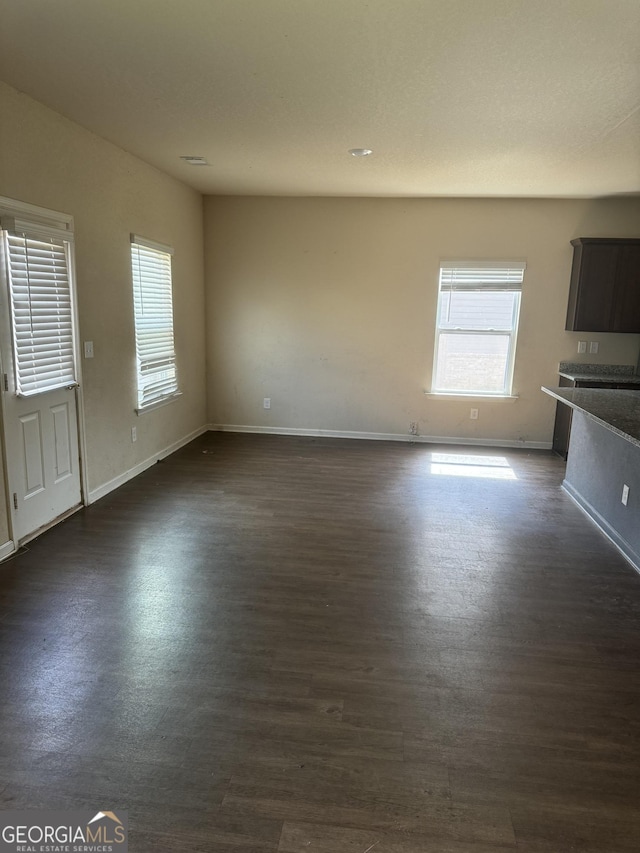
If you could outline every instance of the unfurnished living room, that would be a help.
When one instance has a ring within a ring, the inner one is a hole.
[[[625,853],[640,849],[640,7],[629,0],[2,0],[0,15],[0,853]]]

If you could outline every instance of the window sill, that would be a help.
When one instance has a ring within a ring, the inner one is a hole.
[[[500,400],[513,401],[519,399],[519,395],[485,394],[478,392],[442,392],[424,391],[425,396],[443,399],[459,399],[494,400]]]
[[[149,405],[142,408],[137,408],[133,411],[139,416],[155,410],[169,404],[182,395],[182,392],[179,391],[175,393]]]

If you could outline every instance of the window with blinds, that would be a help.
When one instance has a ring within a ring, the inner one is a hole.
[[[171,263],[172,249],[131,235],[131,248],[137,366],[138,410],[142,410],[165,401],[178,393],[173,324]]]
[[[441,266],[437,316],[436,341],[432,390],[437,393],[502,396],[511,395],[516,341],[522,287],[526,266],[525,262],[443,262]]]
[[[70,242],[61,236],[49,236],[39,233],[3,231],[2,238],[8,276],[16,384],[16,391],[21,397],[37,394],[76,384],[76,374],[74,353],[73,312],[70,273]]]

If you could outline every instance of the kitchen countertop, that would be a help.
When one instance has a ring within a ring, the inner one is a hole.
[[[541,386],[543,391],[563,403],[578,411],[634,444],[640,447],[640,391],[582,388],[566,388]]]
[[[628,384],[640,384],[640,375],[636,374],[634,365],[591,364],[585,363],[559,362],[559,375],[565,378],[576,381],[597,381],[607,383]]]

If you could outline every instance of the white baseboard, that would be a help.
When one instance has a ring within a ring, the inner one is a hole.
[[[417,435],[403,434],[329,430],[298,428],[256,426],[227,424],[209,424],[210,431],[221,431],[264,434],[299,436],[324,437],[416,443],[449,444],[477,446],[549,450],[553,447],[551,442],[541,442],[499,439]]]
[[[10,540],[0,546],[0,562],[15,553],[17,549],[15,543],[11,540]]]
[[[91,504],[108,494],[115,489],[124,484],[150,467],[173,453],[192,441],[199,436],[211,429],[210,425],[205,425],[160,451],[118,476],[96,488],[90,491],[88,497],[88,504]]]

